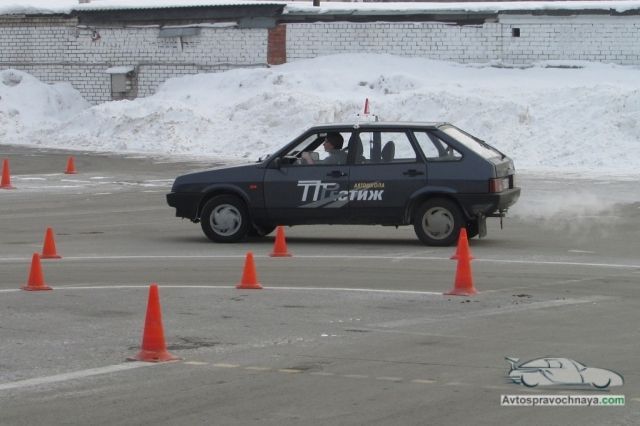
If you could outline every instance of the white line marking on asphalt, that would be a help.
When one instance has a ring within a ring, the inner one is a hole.
[[[404,379],[400,377],[392,377],[386,376],[383,376],[379,377],[375,377],[376,380],[385,381],[398,382],[402,382]]]
[[[413,383],[426,384],[433,384],[437,382],[435,380],[423,379],[415,379],[410,381]]]
[[[312,291],[327,290],[333,291],[356,292],[367,292],[380,293],[403,294],[409,294],[436,295],[442,295],[442,292],[419,291],[401,290],[375,289],[342,288],[337,288],[303,287],[269,287],[264,289],[281,290],[300,290],[304,291],[308,290]]]
[[[61,374],[50,376],[28,379],[19,381],[0,384],[0,391],[5,390],[15,389],[46,384],[63,382],[88,377],[116,372],[154,365],[158,365],[157,363],[137,362],[127,362],[129,363],[113,365],[105,367],[96,368]]]
[[[296,290],[303,291],[332,291],[355,292],[371,292],[376,293],[399,294],[432,295],[442,295],[442,292],[415,291],[403,290],[369,289],[351,288],[302,287],[267,287],[260,291],[279,290],[283,290],[292,291]],[[53,290],[99,290],[122,289],[146,289],[150,285],[101,285],[99,286],[53,286]],[[199,285],[160,285],[159,288],[172,289],[237,289],[233,286]],[[21,291],[20,289],[0,289],[0,292],[12,292]]]
[[[277,371],[282,373],[286,373],[295,374],[302,373],[303,371],[304,370],[294,369],[278,369]]]
[[[366,375],[356,374],[346,374],[342,376],[346,378],[361,379],[367,379],[370,377]]]
[[[221,363],[217,363],[215,364],[211,364],[215,367],[222,368],[237,368],[241,366],[234,364]]]
[[[210,364],[206,362],[194,361],[185,361],[184,364],[187,365],[198,365],[198,366],[202,365],[206,365]]]
[[[141,255],[119,256],[65,256],[62,261],[105,260],[137,260],[146,259],[151,260],[156,259],[160,260],[165,259],[220,259],[245,258],[246,254],[240,254],[236,255]],[[577,262],[545,261],[523,260],[495,259],[486,259],[476,258],[473,262],[490,263],[504,263],[529,265],[560,266],[575,266],[592,267],[615,268],[640,268],[640,264],[623,264],[601,263]],[[295,258],[306,259],[343,259],[366,260],[389,260],[396,261],[400,260],[437,261],[451,261],[450,257],[418,257],[390,256],[379,256],[329,255],[296,255]],[[0,257],[0,262],[30,261],[31,257]],[[263,258],[270,259],[269,255],[254,255],[254,258]]]

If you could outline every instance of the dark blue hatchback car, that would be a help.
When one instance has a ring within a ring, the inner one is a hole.
[[[208,238],[216,242],[237,242],[249,235],[266,235],[278,225],[345,224],[413,225],[418,238],[427,245],[443,246],[455,243],[460,228],[466,227],[469,237],[486,235],[486,217],[502,217],[519,198],[521,188],[515,187],[515,168],[511,159],[485,142],[448,123],[397,123],[372,122],[368,123],[332,124],[312,127],[263,161],[246,165],[223,167],[177,177],[167,198],[168,204],[176,209],[176,216],[199,222]]]

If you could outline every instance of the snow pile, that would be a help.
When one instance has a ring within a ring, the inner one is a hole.
[[[594,63],[542,64],[526,70],[455,64],[416,58],[361,54],[328,56],[262,69],[241,69],[220,73],[188,76],[167,81],[154,96],[133,101],[120,101],[89,107],[67,86],[45,86],[25,74],[12,71],[3,72],[23,78],[17,86],[2,85],[0,133],[13,135],[6,142],[76,149],[157,154],[179,154],[235,160],[253,160],[282,146],[311,125],[336,121],[351,121],[362,108],[365,98],[369,98],[373,112],[386,121],[449,121],[491,143],[515,159],[519,170],[553,170],[626,174],[637,174],[640,168],[640,71],[636,68]],[[8,110],[20,111],[18,124],[9,119]],[[11,98],[4,94],[15,89],[19,94]]]
[[[32,131],[42,128],[55,127],[77,115],[90,106],[69,83],[60,83],[53,85],[46,85],[30,75],[23,72],[11,69],[0,71],[0,136],[5,143],[11,143],[15,140],[29,140]]]

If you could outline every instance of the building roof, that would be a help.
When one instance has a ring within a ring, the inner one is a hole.
[[[151,10],[186,8],[214,8],[275,6],[284,7],[283,15],[315,17],[320,19],[324,16],[342,17],[357,16],[409,15],[468,14],[533,13],[549,12],[555,14],[562,11],[569,12],[578,12],[616,14],[637,14],[640,10],[640,0],[594,1],[512,1],[474,2],[353,2],[321,1],[321,6],[313,7],[312,0],[304,1],[202,0],[91,0],[87,3],[81,3],[77,0],[4,0],[0,6],[0,15],[20,14],[24,15],[67,14],[87,12]]]

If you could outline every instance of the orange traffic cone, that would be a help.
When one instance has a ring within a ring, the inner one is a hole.
[[[77,174],[77,170],[76,172],[74,157],[73,156],[69,156],[68,158],[66,172],[65,170],[65,174]]]
[[[134,360],[148,362],[161,362],[181,359],[173,355],[168,352],[166,347],[162,322],[161,311],[158,288],[157,283],[152,283],[149,290],[148,302],[142,342],[141,351],[133,358],[129,360]]]
[[[44,242],[42,252],[41,259],[58,259],[62,257],[57,254],[53,231],[51,227],[48,227],[46,230]]]
[[[473,282],[471,264],[472,256],[469,248],[466,229],[462,228],[460,231],[456,253],[450,258],[458,261],[457,266],[454,285],[454,288],[445,295],[452,295],[469,296],[477,294],[477,291],[474,286]]]
[[[2,176],[0,184],[0,189],[13,189],[15,188],[11,185],[10,176],[9,160],[5,159],[3,161]]]
[[[290,257],[293,255],[288,252],[287,246],[285,238],[284,228],[281,226],[277,226],[276,237],[274,245],[274,248],[272,252],[269,256],[274,257]]]
[[[44,278],[41,266],[40,259],[40,255],[37,253],[33,253],[32,261],[27,284],[21,287],[24,290],[31,291],[35,291],[52,290],[52,288],[48,286],[44,283]]]
[[[246,253],[246,258],[242,277],[241,282],[236,285],[236,289],[262,289],[261,285],[257,279],[257,275],[252,251]]]

